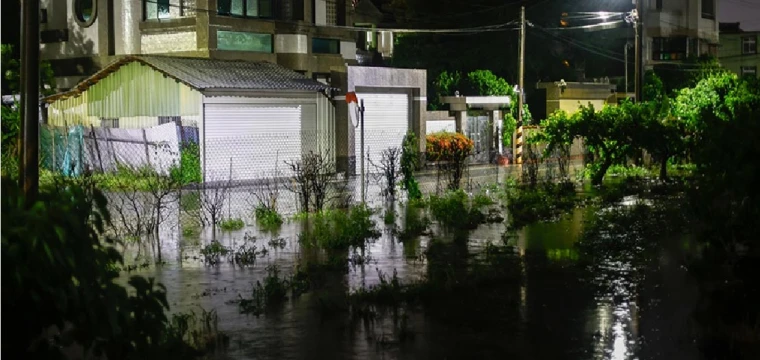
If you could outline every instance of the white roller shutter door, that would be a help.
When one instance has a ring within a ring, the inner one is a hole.
[[[297,105],[205,104],[204,113],[206,181],[219,181],[226,180],[231,176],[233,180],[246,180],[289,175],[284,161],[297,159],[301,157],[302,131],[302,118],[305,107],[316,106],[312,104]]]
[[[357,93],[359,101],[364,100],[365,111],[364,115],[365,121],[365,160],[367,156],[374,164],[380,165],[381,153],[384,149],[402,146],[403,139],[409,129],[409,96],[405,94],[383,94]],[[361,150],[361,137],[360,126],[355,129],[355,138],[356,173],[360,172]],[[365,162],[365,168],[368,173],[378,172],[369,162]]]

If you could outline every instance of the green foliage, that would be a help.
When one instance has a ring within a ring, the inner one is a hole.
[[[252,314],[259,317],[266,310],[282,304],[287,298],[287,293],[290,288],[291,282],[287,279],[280,277],[280,269],[275,265],[270,265],[266,267],[267,275],[264,280],[264,285],[258,280],[252,290],[252,294],[251,298],[247,299],[240,297],[239,302],[239,308],[241,313],[246,314]]]
[[[3,310],[16,325],[13,331],[3,335],[3,355],[14,358],[64,358],[59,349],[68,344],[64,338],[98,353],[103,352],[110,359],[139,358],[194,357],[193,350],[181,342],[171,341],[165,312],[168,308],[164,287],[153,280],[137,276],[130,277],[128,289],[114,283],[119,274],[114,270],[122,265],[122,258],[114,247],[115,241],[104,234],[104,228],[110,221],[105,197],[93,187],[93,182],[69,183],[49,191],[41,191],[37,202],[28,202],[18,187],[6,178],[2,181],[2,229]],[[43,330],[53,326],[66,330],[62,336],[51,340],[39,341]]]
[[[387,209],[384,213],[383,218],[384,224],[389,225],[395,224],[396,218],[396,212],[392,209]]]
[[[440,105],[440,98],[444,96],[453,96],[456,90],[457,91],[462,79],[461,74],[457,71],[450,73],[447,71],[442,71],[433,83],[436,90],[436,97],[433,102]]]
[[[275,230],[279,228],[283,223],[283,219],[281,215],[275,210],[263,205],[258,205],[255,210],[255,215],[257,223],[262,229],[269,231]]]
[[[344,250],[350,247],[363,248],[368,240],[379,238],[380,234],[376,229],[376,224],[371,218],[373,211],[365,205],[359,205],[348,210],[348,212],[340,211],[320,212],[308,218],[305,230],[299,234],[299,238],[302,244],[316,246],[323,249],[334,250]]]
[[[449,191],[440,196],[430,195],[430,211],[433,218],[438,221],[441,225],[449,230],[455,230],[474,229],[480,224],[485,222],[486,218],[481,210],[485,206],[483,200],[477,201],[472,201],[464,191],[460,190]]]
[[[18,178],[19,148],[18,150],[20,131],[20,115],[18,109],[3,105],[0,108],[2,132],[2,145],[0,150],[2,155],[1,164],[2,162],[2,177]]]
[[[517,187],[511,186],[506,189],[507,201],[507,208],[511,225],[518,228],[536,221],[543,220],[550,220],[573,208],[576,202],[576,196],[574,186],[569,181],[557,184],[551,183],[545,183],[539,187]]]
[[[13,45],[5,44],[0,45],[0,51],[2,58],[0,62],[2,65],[2,74],[5,85],[12,95],[20,93],[20,61],[15,56]],[[47,61],[40,61],[39,68],[40,73],[39,77],[39,90],[41,96],[48,96],[55,93],[55,79],[51,64]]]
[[[502,136],[502,140],[503,146],[508,148],[512,146],[512,139],[517,127],[517,121],[511,112],[504,112],[504,116],[502,121],[503,123]]]
[[[186,142],[181,145],[180,156],[180,162],[179,166],[175,166],[170,169],[170,176],[177,182],[183,185],[194,184],[201,182],[200,153],[200,149],[198,144],[191,142]]]
[[[414,172],[418,169],[420,160],[419,147],[419,143],[416,134],[410,130],[405,136],[403,142],[402,149],[401,164],[400,164],[402,175],[402,188],[406,190],[409,199],[418,199],[422,196],[419,185],[414,176]]]
[[[228,219],[223,219],[219,224],[220,229],[224,231],[233,231],[242,229],[245,225],[244,221],[242,219],[238,218],[230,218]]]
[[[213,240],[211,243],[203,247],[200,252],[204,258],[204,262],[212,265],[219,264],[224,256],[225,257],[232,252],[230,249],[224,246],[217,240]]]
[[[398,234],[399,241],[404,241],[413,239],[423,234],[428,228],[430,221],[424,212],[424,206],[410,202],[407,206],[404,215],[403,225],[401,230]]]
[[[467,74],[466,82],[463,87],[462,91],[464,95],[475,96],[510,96],[514,98],[514,93],[512,87],[508,84],[506,80],[493,74],[490,70],[477,70]]]

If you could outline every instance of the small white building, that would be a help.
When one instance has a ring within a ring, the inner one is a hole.
[[[146,128],[172,122],[198,127],[201,163],[204,181],[245,180],[288,175],[284,162],[297,159],[309,152],[319,153],[331,160],[335,158],[335,140],[334,107],[330,97],[330,87],[281,66],[266,62],[232,61],[194,58],[153,56],[130,56],[112,63],[77,85],[70,91],[48,97],[48,124],[60,126],[82,125],[90,127]]]

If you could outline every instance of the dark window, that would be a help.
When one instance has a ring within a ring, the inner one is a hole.
[[[170,17],[170,0],[143,0],[144,8],[145,20],[152,19],[164,19]]]
[[[656,0],[656,9],[658,10],[662,10],[662,0]]]
[[[749,36],[747,37],[742,37],[742,54],[756,54],[757,52],[757,40],[756,36]]]
[[[687,39],[682,37],[677,37],[673,38],[653,38],[652,55],[652,60],[673,61],[683,60],[686,58],[687,48]]]
[[[339,40],[332,39],[312,38],[312,53],[321,54],[340,54],[340,44]]]
[[[701,3],[701,10],[702,18],[711,19],[715,19],[715,1],[713,0],[702,0]]]
[[[178,123],[182,120],[180,116],[159,116],[158,119],[158,124],[161,125],[169,123]]]
[[[91,24],[91,20],[94,20],[95,14],[95,7],[94,0],[75,0],[75,15],[80,22]]]
[[[68,41],[68,29],[58,29],[56,30],[44,30],[40,32],[40,43],[49,43],[64,42]]]
[[[41,9],[40,12],[40,18],[39,20],[41,24],[46,24],[47,22],[47,10],[45,9]]]
[[[217,0],[217,11],[218,15],[257,18],[272,18],[272,0]]]
[[[100,118],[100,123],[102,128],[119,128],[119,118]]]
[[[742,66],[741,69],[741,76],[747,76],[756,77],[757,75],[757,66]]]

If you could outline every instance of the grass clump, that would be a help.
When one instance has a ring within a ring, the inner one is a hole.
[[[222,220],[219,224],[219,227],[224,231],[233,231],[242,229],[245,225],[244,221],[242,219],[238,218],[229,218],[231,219],[226,219]]]
[[[209,311],[201,310],[201,314],[196,314],[195,312],[174,314],[169,323],[167,341],[172,342],[188,344],[197,354],[212,354],[224,349],[229,344],[229,336],[218,330],[218,316],[215,310]]]
[[[204,259],[204,262],[208,264],[213,265],[220,263],[222,259],[227,257],[227,255],[231,253],[231,250],[223,245],[217,240],[213,240],[211,243],[203,247],[200,252]]]
[[[319,212],[307,220],[307,227],[299,236],[302,243],[329,250],[344,250],[350,247],[363,247],[368,240],[375,239],[380,236],[380,232],[376,230],[376,224],[371,218],[373,211],[365,205],[362,205],[351,208],[347,212],[341,211]]]
[[[254,211],[257,224],[265,231],[270,231],[278,229],[283,223],[283,218],[276,210],[266,206],[261,205],[256,207],[255,211]]]
[[[480,209],[484,207],[482,199],[477,202],[471,201],[468,195],[462,190],[456,190],[447,192],[441,196],[432,195],[430,198],[430,210],[432,217],[440,223],[443,227],[451,230],[456,229],[474,229],[480,224],[485,222],[486,218]]]
[[[282,304],[287,298],[287,293],[291,286],[291,281],[281,277],[279,268],[275,265],[271,265],[266,268],[267,274],[262,285],[260,280],[253,286],[251,298],[246,299],[241,296],[238,303],[240,312],[244,314],[251,314],[258,316],[267,310]]]
[[[564,212],[574,208],[576,201],[576,196],[573,184],[568,182],[564,182],[559,184],[550,183],[546,183],[536,187],[528,187],[520,186],[508,188],[506,192],[507,198],[507,208],[509,212],[510,224],[516,227],[521,227],[530,223],[541,220],[549,220],[555,218]]]

